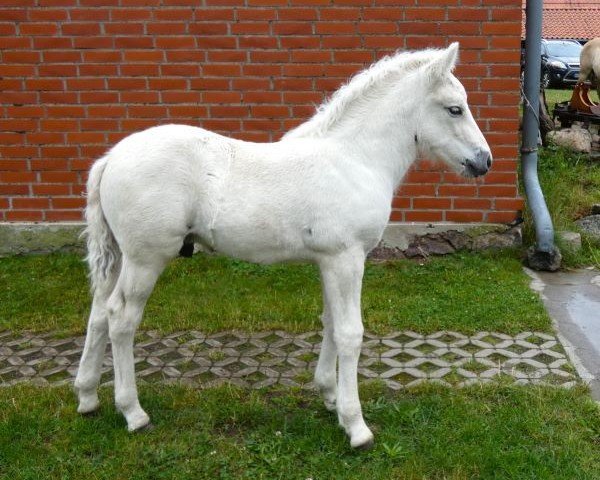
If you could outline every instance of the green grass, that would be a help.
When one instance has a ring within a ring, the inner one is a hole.
[[[570,87],[569,89],[545,89],[546,102],[548,107],[548,112],[551,116],[554,109],[556,103],[570,100],[573,91]]]
[[[426,333],[444,329],[471,333],[484,330],[512,333],[527,330],[550,331],[550,322],[538,297],[531,292],[516,252],[460,254],[423,262],[404,261],[367,265],[363,290],[363,311],[366,330],[377,333],[408,329]],[[142,328],[169,332],[187,329],[196,329],[208,332],[230,329],[257,331],[280,328],[290,331],[305,331],[320,329],[321,296],[317,268],[311,265],[284,265],[262,266],[216,257],[197,255],[192,260],[178,259],[165,271],[148,303]],[[0,330],[56,331],[64,334],[81,333],[85,330],[90,298],[85,266],[78,256],[70,254],[54,254],[42,256],[0,258],[0,283],[5,286],[0,292]]]
[[[600,417],[598,407],[580,387],[570,390],[538,387],[484,386],[455,390],[432,385],[392,394],[376,384],[362,388],[365,417],[376,433],[376,447],[366,454],[352,451],[334,416],[325,410],[315,395],[287,389],[251,391],[229,387],[195,390],[182,387],[146,386],[141,387],[141,400],[155,421],[156,429],[145,434],[127,434],[122,416],[115,411],[106,388],[101,390],[102,408],[98,415],[88,418],[76,415],[73,394],[66,388],[41,388],[22,386],[0,389],[0,477],[9,479],[201,479],[416,479],[515,479],[590,480],[600,478]]]

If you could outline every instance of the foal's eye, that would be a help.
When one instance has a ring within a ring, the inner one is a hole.
[[[457,106],[452,106],[446,108],[450,115],[455,117],[460,116],[463,114],[463,111],[461,107]]]

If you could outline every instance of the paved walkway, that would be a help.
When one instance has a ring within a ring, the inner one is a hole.
[[[461,386],[503,378],[520,384],[535,383],[570,386],[578,382],[577,374],[570,364],[557,337],[545,333],[525,332],[514,336],[484,332],[469,336],[453,332],[439,332],[426,336],[407,331],[380,337],[366,334],[359,369],[359,375],[365,379],[380,379],[394,390],[428,381],[435,381],[448,385]],[[276,331],[248,335],[237,332],[225,332],[209,335],[194,331],[180,332],[164,336],[152,331],[137,334],[135,351],[137,378],[143,381],[181,382],[196,386],[206,386],[224,382],[255,388],[279,384],[312,388],[312,376],[320,348],[321,335],[316,332],[297,334]],[[85,337],[57,338],[51,333],[19,336],[0,331],[0,385],[11,385],[26,381],[43,385],[73,382]],[[112,382],[112,359],[109,348],[104,364],[102,383]]]
[[[600,402],[600,271],[592,268],[551,273],[527,271],[533,281],[531,287],[540,293],[543,301],[549,313],[553,320],[560,339],[579,375],[589,386],[594,399]]]

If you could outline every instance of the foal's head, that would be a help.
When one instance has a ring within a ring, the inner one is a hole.
[[[467,104],[467,97],[464,87],[452,73],[458,54],[458,43],[453,43],[449,48],[440,51],[439,56],[423,67],[425,73],[426,93],[419,103],[420,117],[417,128],[416,139],[420,151],[427,158],[444,161],[452,168],[466,177],[477,177],[487,173],[493,163],[489,146],[474,119]]]

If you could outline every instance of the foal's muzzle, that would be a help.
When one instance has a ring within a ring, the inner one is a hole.
[[[463,175],[469,177],[476,177],[484,175],[488,172],[492,164],[492,160],[490,152],[486,150],[479,149],[473,159],[465,159],[463,163],[464,167]]]

